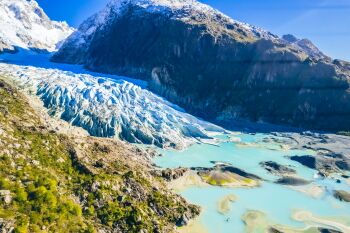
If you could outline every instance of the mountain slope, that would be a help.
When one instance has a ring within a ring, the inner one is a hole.
[[[57,49],[58,44],[73,32],[73,29],[68,26],[66,22],[61,22],[51,21],[35,0],[0,0],[0,52],[5,51],[12,52],[16,51],[16,47],[27,49],[35,49],[53,51]]]
[[[299,39],[292,35],[289,34],[287,35],[282,36],[282,39],[303,51],[313,58],[318,59],[322,59],[331,61],[331,58],[327,56],[318,49],[310,40],[306,39]]]
[[[169,191],[163,178],[154,171],[148,159],[150,155],[144,151],[116,140],[58,134],[46,122],[42,120],[23,95],[10,85],[5,82],[9,77],[0,77],[0,228],[0,232],[104,232],[108,233],[117,232],[173,232],[176,224],[180,226],[184,219],[191,219],[199,214],[199,207],[187,204],[185,200]]]
[[[350,126],[350,116],[349,73],[348,63],[321,56],[307,43],[295,44],[263,30],[234,20],[211,8],[194,0],[114,0],[102,11],[86,20],[67,40],[53,58],[53,61],[83,64],[91,70],[120,74],[148,80],[151,89],[183,107],[190,112],[207,119],[223,123],[242,118],[257,121],[264,121],[325,130],[348,130]]]

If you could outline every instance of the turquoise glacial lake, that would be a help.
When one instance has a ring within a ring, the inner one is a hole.
[[[159,150],[164,156],[154,158],[154,163],[161,168],[194,167],[213,167],[215,162],[221,162],[228,163],[247,172],[257,175],[264,179],[260,187],[250,188],[232,188],[216,186],[190,186],[179,193],[189,202],[202,207],[202,212],[199,218],[201,225],[211,233],[230,233],[245,232],[245,225],[241,218],[248,210],[255,210],[265,213],[269,221],[293,228],[301,228],[306,227],[304,222],[293,220],[292,215],[294,210],[305,210],[320,218],[345,218],[350,225],[350,204],[335,199],[332,194],[335,189],[350,191],[350,185],[344,180],[338,184],[335,179],[323,179],[316,175],[317,171],[306,167],[289,159],[288,156],[297,155],[311,155],[315,152],[308,150],[295,150],[283,148],[279,143],[266,143],[262,140],[268,135],[260,134],[239,134],[234,136],[238,142],[224,141],[217,145],[201,144],[195,144],[182,151],[166,150]],[[319,197],[314,197],[290,187],[274,183],[279,177],[271,174],[258,164],[263,161],[274,161],[280,164],[290,166],[297,171],[297,176],[313,182],[309,185],[324,187],[324,191]],[[220,200],[232,194],[238,197],[237,201],[230,203],[230,211],[225,214],[219,213],[217,207]],[[221,135],[222,140],[228,137]]]

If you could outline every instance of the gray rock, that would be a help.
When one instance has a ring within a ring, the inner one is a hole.
[[[326,153],[319,153],[318,155],[314,156],[304,155],[306,156],[290,156],[291,160],[296,161],[305,166],[318,171],[321,175],[326,176],[327,176],[332,173],[347,171],[349,171],[350,167],[350,159],[341,154],[334,153],[330,151]]]
[[[333,196],[337,199],[341,201],[348,202],[350,202],[350,193],[346,191],[342,190],[335,190],[333,194]]]
[[[181,216],[181,217],[176,223],[177,226],[180,227],[187,225],[189,223],[189,219],[185,214]]]
[[[342,232],[337,230],[324,228],[319,227],[318,230],[320,233],[342,233]]]
[[[291,160],[296,161],[307,167],[311,168],[312,169],[316,169],[316,158],[312,156],[291,156]]]
[[[0,232],[3,233],[10,233],[14,232],[14,228],[15,224],[13,221],[7,220],[0,218]]]
[[[287,175],[296,174],[296,171],[293,169],[283,165],[281,165],[273,161],[268,161],[266,162],[261,162],[260,165],[269,172],[276,175],[280,176]]]
[[[190,169],[184,168],[179,168],[175,169],[167,169],[163,170],[161,176],[168,181],[171,181],[179,178],[183,176],[185,172],[189,170]]]
[[[94,192],[98,191],[98,190],[101,186],[101,184],[99,182],[95,181],[91,186],[91,191]]]
[[[0,190],[0,200],[4,202],[6,204],[10,204],[12,200],[11,192],[8,190]]]
[[[284,233],[280,231],[275,228],[271,227],[270,227],[268,231],[268,233]]]
[[[276,181],[277,184],[286,185],[297,186],[306,185],[310,183],[310,181],[305,180],[301,178],[286,176],[282,178],[281,178]]]

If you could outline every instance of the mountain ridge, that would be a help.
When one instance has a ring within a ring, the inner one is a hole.
[[[350,97],[348,93],[350,71],[344,62],[323,57],[309,44],[294,44],[267,32],[262,33],[254,28],[227,18],[222,14],[205,5],[204,9],[212,9],[209,13],[193,6],[187,7],[191,1],[116,0],[111,2],[103,11],[84,22],[79,29],[68,38],[60,49],[53,57],[53,61],[59,62],[83,64],[86,68],[96,71],[134,77],[149,81],[151,90],[165,97],[184,108],[191,113],[214,122],[229,122],[239,118],[315,129],[336,131],[349,129]],[[95,27],[96,18],[102,21],[102,26]]]
[[[235,20],[230,17],[206,4],[201,3],[195,0],[113,0],[109,2],[105,8],[90,17],[82,23],[77,31],[67,40],[67,43],[71,42],[75,42],[78,48],[80,44],[85,43],[89,44],[89,40],[98,27],[104,27],[107,22],[108,24],[108,18],[115,17],[123,12],[127,8],[132,6],[137,7],[147,12],[167,15],[168,17],[188,23],[202,23],[206,21],[219,22],[217,23],[224,24],[229,29],[237,28],[240,33],[249,34],[249,40],[256,40],[261,39],[274,40],[280,43],[285,43],[303,52],[312,57],[317,59],[326,57],[316,46],[306,39],[299,40],[291,42],[261,28]],[[308,41],[309,45],[304,45]]]

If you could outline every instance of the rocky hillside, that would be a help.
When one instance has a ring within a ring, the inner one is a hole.
[[[57,62],[84,64],[88,69],[105,72],[121,74],[148,80],[151,89],[183,107],[190,112],[209,120],[228,124],[235,119],[246,119],[318,129],[337,131],[350,129],[350,99],[349,88],[350,66],[347,62],[331,59],[320,52],[311,42],[287,36],[282,39],[268,32],[250,25],[233,20],[208,6],[193,0],[112,0],[105,9],[85,21],[76,32],[72,34],[53,58]]]
[[[66,22],[58,22],[50,20],[48,17],[35,0],[0,0],[0,52],[15,52],[17,48],[32,49],[45,50],[52,51],[56,50],[59,43],[72,33],[73,29],[68,26]]]
[[[162,177],[152,170],[148,158],[152,153],[138,149],[115,140],[80,137],[58,134],[44,122],[30,106],[25,97],[2,79],[0,79],[0,228],[0,232],[131,232],[173,232],[175,225],[181,226],[199,213],[198,207],[187,204],[184,199],[168,191]]]

